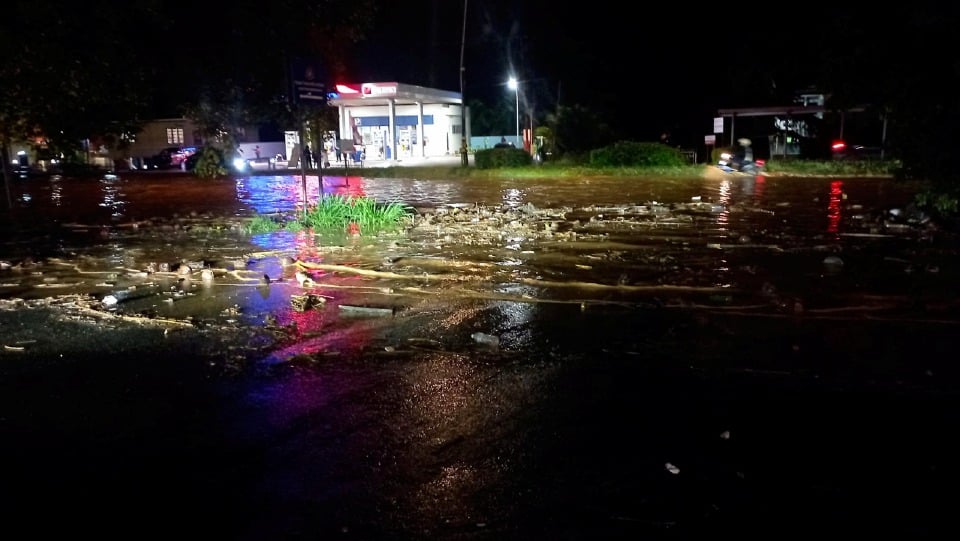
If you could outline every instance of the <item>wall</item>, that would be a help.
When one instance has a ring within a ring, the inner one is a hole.
[[[241,151],[241,156],[245,159],[256,159],[256,147],[260,146],[260,154],[261,158],[270,158],[280,154],[286,157],[287,153],[286,146],[284,141],[271,141],[267,142],[262,141],[250,142],[240,143],[239,147]]]

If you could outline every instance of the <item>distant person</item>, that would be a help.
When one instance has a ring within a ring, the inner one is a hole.
[[[260,160],[259,159],[261,156],[261,151],[259,145],[257,145],[254,150],[256,159]]]
[[[737,142],[737,146],[736,157],[739,164],[743,165],[752,163],[754,160],[754,156],[751,139],[741,138]]]
[[[304,168],[308,169],[312,169],[312,153],[309,146],[304,146],[303,155]]]

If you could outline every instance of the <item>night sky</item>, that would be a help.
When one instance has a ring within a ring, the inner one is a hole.
[[[512,71],[525,81],[524,91],[540,111],[551,110],[557,104],[579,104],[598,111],[633,138],[647,140],[669,130],[675,138],[698,142],[712,129],[712,120],[719,108],[790,104],[794,94],[806,89],[822,89],[827,71],[867,82],[865,87],[905,78],[904,63],[926,78],[942,71],[944,50],[957,51],[960,22],[956,8],[950,6],[927,9],[915,2],[884,7],[797,5],[777,8],[768,3],[746,2],[707,5],[674,2],[634,3],[601,0],[576,4],[542,0],[467,0],[465,63],[465,97],[489,104],[513,99],[504,82]],[[463,11],[462,0],[408,0],[382,2],[369,38],[348,53],[356,81],[393,81],[459,91],[459,66]]]
[[[613,123],[625,127],[639,138],[655,138],[662,131],[708,133],[717,107],[743,106],[746,99],[767,100],[774,81],[749,64],[741,81],[733,75],[738,64],[759,63],[778,47],[791,48],[763,29],[763,15],[717,14],[718,8],[708,9],[691,5],[654,5],[599,1],[573,6],[552,1],[468,0],[464,59],[466,100],[477,99],[492,105],[498,100],[514,100],[504,83],[512,71],[525,81],[525,91],[539,110],[551,110],[555,104],[578,104],[605,111]],[[459,91],[460,46],[463,29],[463,2],[459,0],[410,0],[382,3],[369,39],[353,50],[355,81],[392,81]],[[791,60],[792,73],[811,55]]]

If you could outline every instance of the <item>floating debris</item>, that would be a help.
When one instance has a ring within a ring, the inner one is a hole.
[[[140,287],[134,286],[124,290],[119,290],[105,296],[100,300],[104,306],[114,306],[121,302],[153,295],[158,293],[158,287],[152,284]]]
[[[295,275],[296,280],[301,287],[311,287],[315,285],[315,282],[310,275],[302,271],[298,271]]]
[[[470,335],[476,343],[488,346],[494,347],[498,347],[500,343],[500,340],[498,336],[493,335],[481,332],[475,332]]]
[[[370,316],[377,316],[381,317],[386,316],[392,316],[394,312],[393,308],[383,308],[348,305],[339,305],[340,311],[347,315]]]
[[[305,295],[291,295],[291,305],[294,310],[299,312],[303,312],[314,307],[325,304],[326,300],[324,297],[318,295],[309,294]]]

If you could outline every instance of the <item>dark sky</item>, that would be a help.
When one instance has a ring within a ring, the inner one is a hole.
[[[465,55],[465,95],[491,104],[504,99],[513,100],[513,93],[504,86],[511,71],[525,81],[524,92],[539,110],[550,110],[558,102],[569,106],[574,103],[608,111],[614,122],[632,126],[641,137],[675,129],[709,130],[717,107],[739,106],[729,101],[730,85],[738,84],[732,72],[737,64],[767,55],[769,49],[779,46],[758,15],[754,16],[718,15],[719,7],[707,8],[691,5],[593,1],[574,5],[542,0],[467,0]],[[383,2],[368,40],[353,51],[355,81],[391,81],[460,91],[459,70],[464,1],[458,0],[409,0]],[[762,93],[769,83],[752,76],[750,92]]]

